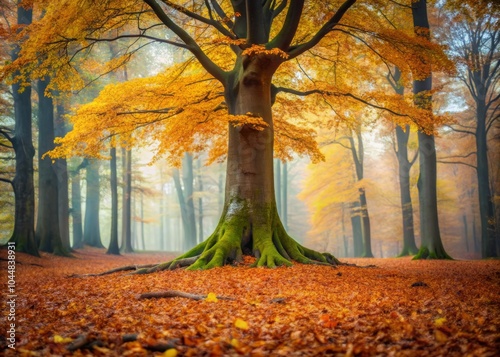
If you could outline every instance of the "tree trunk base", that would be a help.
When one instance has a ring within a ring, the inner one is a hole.
[[[415,245],[414,249],[413,247],[404,247],[402,251],[397,257],[400,257],[413,256],[417,255],[419,252],[418,248]]]
[[[253,256],[257,258],[253,266],[273,268],[279,266],[291,266],[293,261],[305,264],[317,264],[331,266],[337,266],[341,262],[329,253],[320,253],[302,246],[287,234],[274,207],[270,211],[269,219],[265,219],[263,223],[251,225],[247,209],[238,210],[241,212],[228,214],[229,210],[224,214],[213,234],[203,242],[199,244],[184,254],[171,261],[159,264],[151,268],[139,269],[131,274],[145,274],[163,270],[172,270],[178,268],[186,268],[190,270],[208,269],[236,263],[243,261],[243,254]]]
[[[414,256],[413,260],[432,259],[440,259],[453,260],[445,251],[444,249],[431,249],[427,247],[421,247],[418,253]]]

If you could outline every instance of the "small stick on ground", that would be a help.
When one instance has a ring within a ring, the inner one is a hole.
[[[66,277],[70,278],[79,278],[97,276],[102,276],[112,274],[117,272],[128,271],[152,268],[153,267],[158,265],[160,263],[155,263],[157,264],[137,265],[131,265],[119,267],[106,271],[100,273],[80,274],[73,274]]]
[[[173,290],[166,290],[168,291],[152,292],[145,293],[138,295],[138,299],[164,298],[180,297],[196,300],[198,301],[206,299],[207,295],[202,295],[187,293],[179,291]],[[235,298],[222,296],[217,296],[217,299],[224,300],[236,300]]]

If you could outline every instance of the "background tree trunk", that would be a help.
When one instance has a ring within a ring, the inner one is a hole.
[[[54,165],[49,157],[42,158],[42,155],[54,148],[54,108],[52,98],[45,96],[45,92],[49,82],[49,79],[38,80],[39,112],[38,118],[39,126],[39,143],[38,147],[39,171],[39,198],[37,224],[35,237],[41,251],[49,252],[58,255],[69,255],[68,251],[63,246],[60,233],[59,224],[59,215],[58,204],[59,202],[58,181]]]
[[[174,170],[173,176],[181,212],[182,223],[184,235],[183,246],[184,251],[196,246],[196,225],[194,208],[193,197],[193,160],[191,154],[185,153],[182,164],[182,185],[179,170]]]
[[[99,214],[100,206],[100,187],[99,168],[100,164],[98,160],[94,159],[90,159],[89,164],[86,168],[86,182],[87,186],[86,205],[84,223],[84,231],[83,238],[84,244],[94,247],[100,248],[104,248],[104,247],[101,241],[100,232]]]
[[[110,241],[108,249],[106,254],[120,255],[118,240],[118,189],[117,170],[117,166],[116,147],[112,147],[110,150],[110,154],[111,158],[110,163],[110,178],[111,200],[111,224]]]
[[[73,221],[72,232],[73,230],[73,242],[72,249],[78,249],[83,248],[83,233],[82,220],[81,197],[81,187],[80,170],[78,169],[72,173],[71,180],[71,209]]]
[[[421,130],[418,132],[420,173],[418,181],[419,198],[420,206],[420,223],[421,245],[420,249],[414,259],[430,258],[433,259],[451,259],[445,251],[441,239],[438,220],[437,197],[437,167],[435,143],[434,136]],[[432,98],[430,94],[432,87],[432,74],[429,69],[426,79],[413,81],[413,92],[415,96],[415,105],[420,108],[430,111],[432,111]],[[430,39],[430,32],[421,31],[424,29],[430,30],[427,15],[427,4],[426,0],[420,0],[412,3],[412,9],[413,21],[416,35]]]
[[[67,159],[57,159],[54,166],[55,168],[58,180],[58,198],[59,224],[62,243],[66,251],[71,251],[70,239],[69,211],[69,184],[67,163]],[[62,98],[57,98],[55,125],[55,136],[59,137],[63,137],[67,132],[65,120],[65,112],[63,100]]]
[[[122,222],[122,237],[121,250],[125,253],[129,253],[133,252],[132,244],[131,223],[132,219],[131,212],[132,176],[132,151],[124,148],[122,150],[122,159],[123,181],[123,195]]]
[[[16,164],[16,173],[12,183],[15,199],[15,207],[14,230],[9,242],[16,242],[16,251],[20,252],[24,252],[35,256],[39,256],[38,248],[35,237],[35,203],[33,158],[35,153],[32,136],[32,121],[31,86],[26,86],[20,94],[20,85],[16,82],[12,87],[14,103],[15,128],[12,143],[15,152]],[[32,23],[32,10],[24,8],[23,6],[18,6],[17,13],[17,23],[20,25],[26,25]],[[13,60],[18,59],[19,46],[15,46],[12,55]],[[18,5],[22,2],[18,0]]]

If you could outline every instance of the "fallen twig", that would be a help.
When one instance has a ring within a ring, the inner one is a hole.
[[[159,264],[147,264],[145,265],[131,265],[119,267],[106,271],[100,273],[78,274],[73,274],[66,277],[71,278],[80,278],[84,277],[101,276],[112,274],[118,272],[136,270],[147,268],[150,268],[155,266]]]
[[[207,295],[202,295],[187,293],[179,291],[173,290],[166,290],[168,291],[152,292],[145,293],[138,295],[138,299],[164,298],[180,297],[196,300],[202,300],[206,299]],[[217,296],[217,299],[224,300],[235,300],[235,298],[221,296]]]

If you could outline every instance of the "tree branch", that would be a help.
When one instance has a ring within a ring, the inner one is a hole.
[[[289,59],[294,58],[305,52],[313,47],[320,42],[322,38],[328,34],[337,24],[341,19],[346,12],[357,0],[346,0],[328,22],[324,24],[312,38],[308,41],[304,43],[289,49],[288,53],[289,55]],[[279,47],[283,50],[288,49],[286,48]],[[281,30],[285,29],[285,27]]]
[[[168,15],[163,10],[156,0],[144,0],[144,2],[150,6],[160,20],[182,40],[187,46],[186,48],[195,56],[203,67],[215,78],[225,85],[227,74],[210,59],[199,46],[193,38],[183,29],[172,21]]]
[[[451,161],[435,160],[439,163],[448,164],[459,164],[467,166],[472,168],[477,169],[477,167],[471,164],[466,163],[458,161]]]

